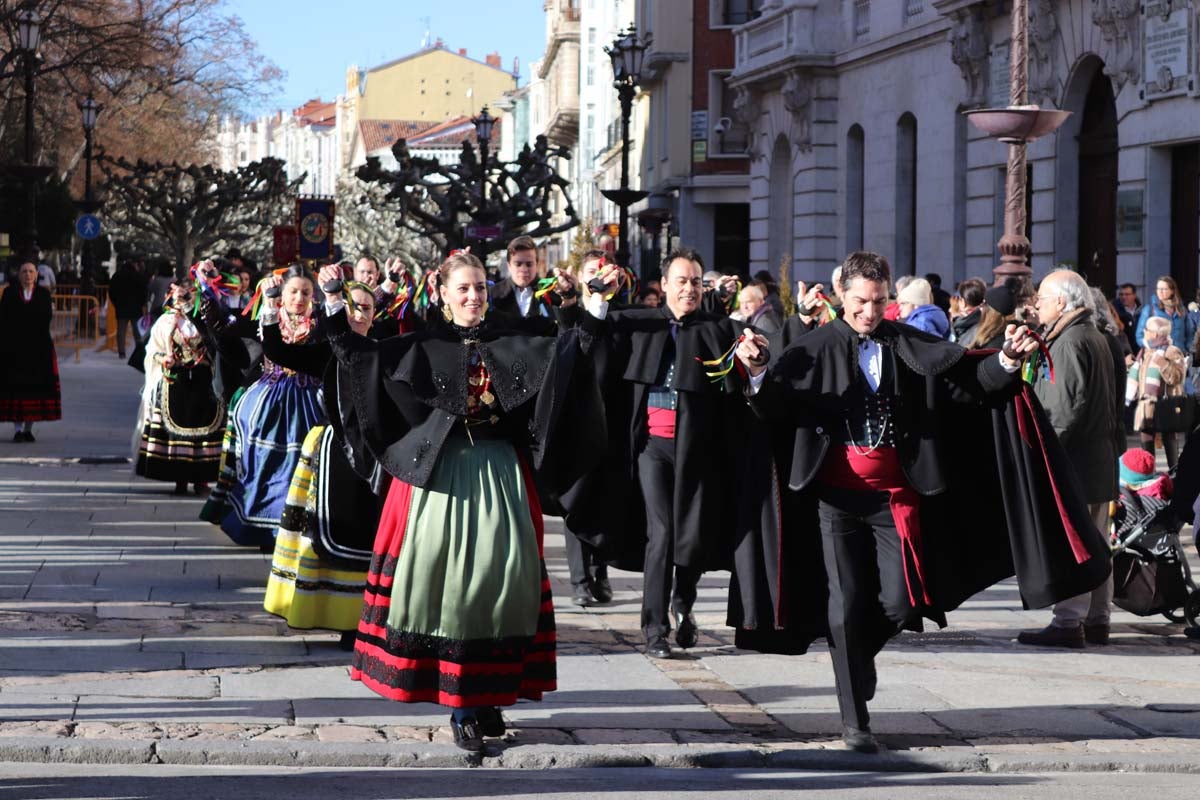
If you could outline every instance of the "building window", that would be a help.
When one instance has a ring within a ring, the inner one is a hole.
[[[917,218],[917,120],[913,114],[907,112],[898,119],[896,134],[895,209],[895,254],[897,275],[914,275],[916,270]]]
[[[597,33],[596,28],[590,27],[588,30],[588,45],[596,45],[596,37]]]
[[[905,0],[905,16],[906,20],[918,16],[924,12],[924,0]]]
[[[742,25],[760,16],[763,0],[712,0],[710,23],[710,27],[726,27]]]
[[[865,137],[863,128],[856,123],[849,130],[847,134],[846,195],[846,251],[861,250],[864,246],[865,178]]]
[[[588,65],[586,69],[586,86],[594,86],[594,74],[595,70],[593,65]]]
[[[867,36],[870,31],[870,0],[854,0],[853,13],[853,26],[855,38],[861,38]]]
[[[749,130],[747,125],[737,119],[734,109],[735,90],[725,84],[730,72],[709,72],[709,116],[708,120],[709,134],[708,150],[711,155],[744,156],[748,147]]]

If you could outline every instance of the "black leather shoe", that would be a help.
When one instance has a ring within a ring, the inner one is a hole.
[[[36,441],[32,431],[24,431],[23,434],[24,441],[28,443],[32,443]]]
[[[1101,646],[1109,644],[1110,636],[1110,625],[1106,623],[1088,624],[1084,623],[1083,632],[1085,642],[1090,645],[1097,645]]]
[[[648,641],[646,650],[646,654],[653,658],[666,659],[672,657],[672,650],[666,638],[662,636],[656,636]]]
[[[682,648],[687,649],[695,646],[698,638],[698,629],[696,621],[693,614],[689,611],[687,614],[675,613],[676,630],[675,639],[677,644]]]
[[[483,736],[496,738],[504,736],[507,730],[506,723],[502,714],[498,708],[486,706],[477,709],[476,718]]]
[[[464,719],[462,723],[457,722],[451,717],[450,723],[455,743],[459,748],[470,752],[480,752],[483,748],[483,733],[477,719],[472,717]]]
[[[1072,628],[1058,627],[1051,625],[1039,631],[1025,631],[1020,633],[1017,638],[1018,643],[1029,645],[1081,649],[1085,647],[1084,631],[1082,625]]]
[[[571,602],[576,605],[583,607],[591,606],[595,601],[592,593],[587,584],[582,584],[573,586]]]
[[[613,597],[612,589],[609,581],[607,577],[596,577],[590,583],[590,587],[591,595],[597,603],[604,604],[610,602]]]
[[[844,730],[842,738],[844,743],[849,750],[860,753],[872,754],[879,752],[879,744],[869,729],[860,729],[848,726]]]

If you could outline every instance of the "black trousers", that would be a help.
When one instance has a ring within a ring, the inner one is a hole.
[[[577,587],[587,585],[594,580],[607,578],[607,566],[600,559],[597,549],[582,541],[567,529],[564,537],[567,562],[572,585]]]
[[[136,320],[118,317],[116,320],[116,339],[118,355],[122,356],[126,353],[125,344],[125,333],[128,328],[136,346],[137,335]]]
[[[675,440],[651,436],[647,445],[638,458],[639,479],[646,507],[647,541],[645,552],[643,599],[641,618],[643,632],[647,639],[667,635],[671,631],[670,608],[681,614],[689,613],[694,605],[701,570],[674,565],[674,504]]]
[[[913,607],[909,598],[900,540],[886,493],[839,490],[822,488],[819,509],[823,556],[828,579],[829,598],[827,611],[830,634],[829,641],[841,717],[844,725],[863,729],[870,725],[867,704],[874,673],[874,659],[889,638],[920,617],[920,610]],[[914,570],[910,576],[915,590],[919,585]]]

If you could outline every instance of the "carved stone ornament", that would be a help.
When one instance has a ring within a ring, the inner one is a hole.
[[[1127,83],[1135,84],[1141,81],[1140,44],[1140,28],[1141,0],[1092,0],[1092,21],[1099,29],[1110,50],[1106,55],[1104,73],[1114,81],[1117,93]]]
[[[787,77],[781,90],[781,94],[786,110],[791,113],[793,122],[793,134],[791,138],[792,144],[804,152],[812,148],[812,112],[814,89],[814,80],[811,76],[796,70],[788,71]]]
[[[761,157],[761,152],[757,145],[757,141],[759,136],[758,125],[762,110],[760,95],[748,87],[740,86],[735,88],[735,95],[733,103],[733,112],[736,120],[746,126],[747,134],[747,154],[753,161]]]
[[[1056,71],[1057,55],[1061,47],[1059,40],[1060,32],[1056,8],[1057,4],[1056,0],[1033,0],[1030,11],[1029,62],[1029,83],[1028,87],[1030,102],[1043,106],[1056,104],[1058,89]]]
[[[957,10],[953,15],[953,24],[948,33],[951,50],[951,60],[960,70],[967,87],[966,105],[972,107],[985,105],[988,95],[988,59],[990,47],[988,26],[982,7],[975,6]]]

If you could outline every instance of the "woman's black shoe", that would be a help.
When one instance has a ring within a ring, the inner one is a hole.
[[[685,614],[676,612],[675,616],[676,620],[676,643],[682,648],[687,649],[695,646],[698,639],[698,627],[694,616],[690,611]]]
[[[476,718],[483,736],[496,738],[504,736],[507,730],[506,723],[502,714],[498,708],[486,706],[477,709]]]
[[[590,590],[591,594],[597,603],[605,604],[611,601],[613,597],[612,589],[609,581],[607,577],[595,577],[590,583]]]
[[[344,651],[351,652],[354,650],[356,638],[356,631],[343,631],[339,641],[339,648]]]
[[[455,743],[459,748],[471,752],[480,752],[483,747],[483,733],[477,719],[473,717],[466,718],[460,723],[451,718],[450,723]]]
[[[36,441],[32,431],[23,431],[23,437],[25,442],[32,443]]]

